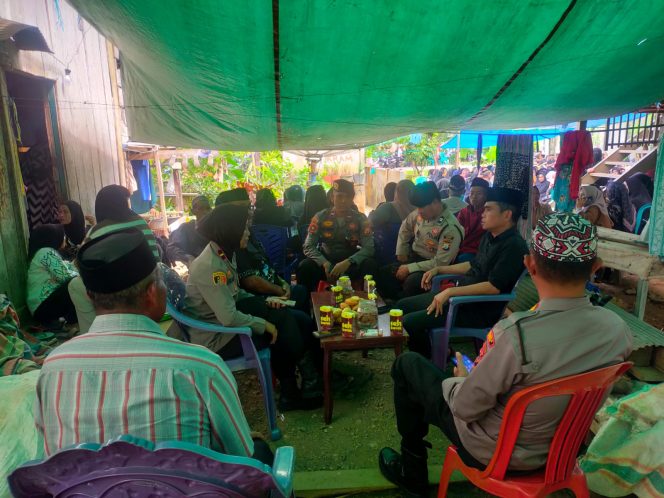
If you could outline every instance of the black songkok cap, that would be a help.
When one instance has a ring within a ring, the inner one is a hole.
[[[523,196],[521,192],[514,189],[503,187],[493,187],[488,189],[487,202],[493,201],[494,202],[499,202],[511,205],[515,207],[517,211],[520,211],[523,203]]]
[[[452,176],[450,180],[449,189],[458,192],[465,191],[466,186],[466,182],[464,178],[460,174]]]
[[[433,202],[441,199],[439,191],[435,183],[431,181],[427,181],[417,185],[410,191],[409,198],[411,204],[419,208],[425,207]]]
[[[490,188],[490,184],[484,179],[480,177],[477,177],[472,180],[471,184],[471,188],[474,187],[482,187],[488,189]]]
[[[236,188],[231,190],[222,192],[218,195],[215,201],[215,206],[219,206],[223,204],[234,202],[250,201],[249,196],[245,188]]]
[[[355,193],[354,188],[354,184],[347,180],[339,179],[334,181],[332,186],[333,192],[337,192],[349,195],[354,197]]]
[[[93,239],[82,246],[78,253],[78,264],[80,275],[85,286],[89,291],[106,294],[118,292],[129,288],[147,277],[156,268],[156,260],[147,240],[142,232],[133,228],[115,232]]]

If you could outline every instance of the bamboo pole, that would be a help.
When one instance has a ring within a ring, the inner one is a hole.
[[[161,163],[158,153],[158,146],[154,153],[154,158],[157,174],[158,187],[159,193],[160,209],[162,216],[162,220],[164,224],[164,231],[167,235],[169,233],[168,224],[168,220],[166,212],[166,206],[162,172]]]
[[[456,167],[460,167],[460,145],[461,137],[461,133],[460,131],[457,135],[456,154],[455,159],[455,163]]]

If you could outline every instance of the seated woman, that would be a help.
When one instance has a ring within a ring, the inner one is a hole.
[[[579,215],[587,220],[593,225],[606,228],[613,228],[613,223],[609,215],[603,193],[596,186],[588,185],[580,188],[577,206],[580,207]]]
[[[93,217],[84,215],[83,211],[79,203],[70,200],[65,202],[59,206],[58,214],[58,218],[64,229],[66,237],[66,246],[63,252],[66,259],[74,259],[80,246],[85,238],[86,232],[91,226],[95,224]]]
[[[289,215],[292,224],[296,226],[304,211],[304,189],[299,185],[293,185],[284,191],[284,208]]]
[[[606,196],[608,212],[610,218],[613,223],[613,229],[628,232],[632,232],[634,223],[634,210],[630,201],[627,189],[624,183],[620,183],[613,181],[608,181],[606,189]]]
[[[409,195],[414,187],[413,181],[405,179],[399,182],[395,187],[394,200],[379,204],[376,209],[369,214],[369,219],[375,229],[383,225],[393,223],[391,224],[401,223],[412,211],[416,209],[410,202]]]
[[[35,320],[46,325],[57,320],[62,317],[69,323],[76,323],[76,313],[68,292],[68,282],[79,274],[72,264],[64,260],[58,251],[64,248],[65,242],[65,233],[62,225],[47,224],[36,227],[30,234],[28,256],[30,260],[27,277],[27,305]]]
[[[144,234],[157,261],[161,261],[161,257],[156,239],[152,231],[145,220],[133,211],[130,207],[130,193],[125,187],[118,185],[110,185],[103,188],[98,192],[95,203],[95,216],[98,223],[89,231],[88,238],[94,239],[103,235],[128,228],[136,228]]]
[[[262,224],[287,227],[291,226],[291,221],[290,216],[283,207],[277,205],[276,199],[274,193],[269,189],[259,189],[256,194],[255,211],[253,221],[254,224]]]
[[[303,213],[299,221],[299,226],[308,227],[313,217],[319,212],[330,207],[325,189],[322,185],[312,185],[307,190],[305,195],[304,208]],[[301,234],[302,238],[306,237],[306,232]]]
[[[635,220],[640,209],[645,205],[652,203],[653,191],[654,188],[653,183],[649,176],[643,173],[637,173],[626,180],[627,187],[629,191],[629,198],[634,210],[635,216],[634,215]],[[636,233],[641,233],[648,218],[647,216],[642,218],[641,222],[641,226],[635,228]]]
[[[235,254],[246,246],[249,234],[248,227],[250,223],[247,205],[223,204],[218,206],[198,224],[199,233],[211,241],[202,253],[190,266],[190,272],[186,287],[185,312],[201,320],[222,324],[228,327],[249,327],[252,331],[252,339],[258,349],[271,347],[273,370],[281,385],[279,407],[282,411],[317,408],[322,404],[320,375],[315,357],[317,347],[310,330],[303,330],[292,313],[283,308],[278,299],[267,301],[264,296],[254,296],[240,288]],[[243,353],[239,336],[190,330],[191,342],[208,347],[226,359],[239,357]],[[302,378],[302,390],[298,387],[296,376],[296,366]]]

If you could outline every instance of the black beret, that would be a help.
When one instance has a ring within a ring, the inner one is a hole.
[[[144,234],[139,230],[131,228],[124,230],[113,232],[91,240],[82,246],[78,253],[78,264],[80,275],[86,288],[93,292],[109,294],[125,290],[143,280],[155,269],[157,262]]]
[[[233,202],[240,202],[244,201],[249,202],[249,196],[245,188],[236,188],[231,190],[222,192],[218,195],[215,201],[215,206],[217,206],[228,203]]]
[[[411,204],[419,208],[427,206],[436,200],[441,200],[440,193],[435,183],[431,181],[427,181],[419,184],[414,187],[409,194],[409,199]]]
[[[449,189],[455,191],[461,191],[465,190],[466,186],[466,182],[464,178],[460,175],[454,175],[450,180],[450,182]]]
[[[493,187],[488,190],[487,198],[487,202],[493,201],[494,202],[499,202],[511,205],[515,207],[517,211],[520,211],[523,203],[523,196],[521,192],[514,189],[503,187]]]
[[[354,188],[354,184],[347,180],[342,179],[334,180],[332,187],[333,191],[350,195],[354,197],[355,193]]]
[[[480,187],[488,189],[490,188],[490,184],[484,179],[480,177],[477,177],[472,180],[471,184],[471,188],[474,187]]]

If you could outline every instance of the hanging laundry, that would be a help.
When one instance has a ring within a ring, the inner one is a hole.
[[[499,135],[498,140],[496,154],[496,166],[494,182],[494,186],[499,187],[505,187],[518,190],[522,193],[524,201],[529,199],[532,181],[533,147],[533,139],[532,135]],[[528,202],[524,202],[521,214],[522,218],[527,219],[529,214],[529,206]]]
[[[577,130],[566,132],[563,137],[561,151],[556,160],[555,167],[557,173],[561,173],[563,166],[571,166],[569,177],[569,195],[570,199],[575,201],[578,197],[580,185],[580,180],[585,170],[594,163],[593,148],[591,134],[587,131]]]

